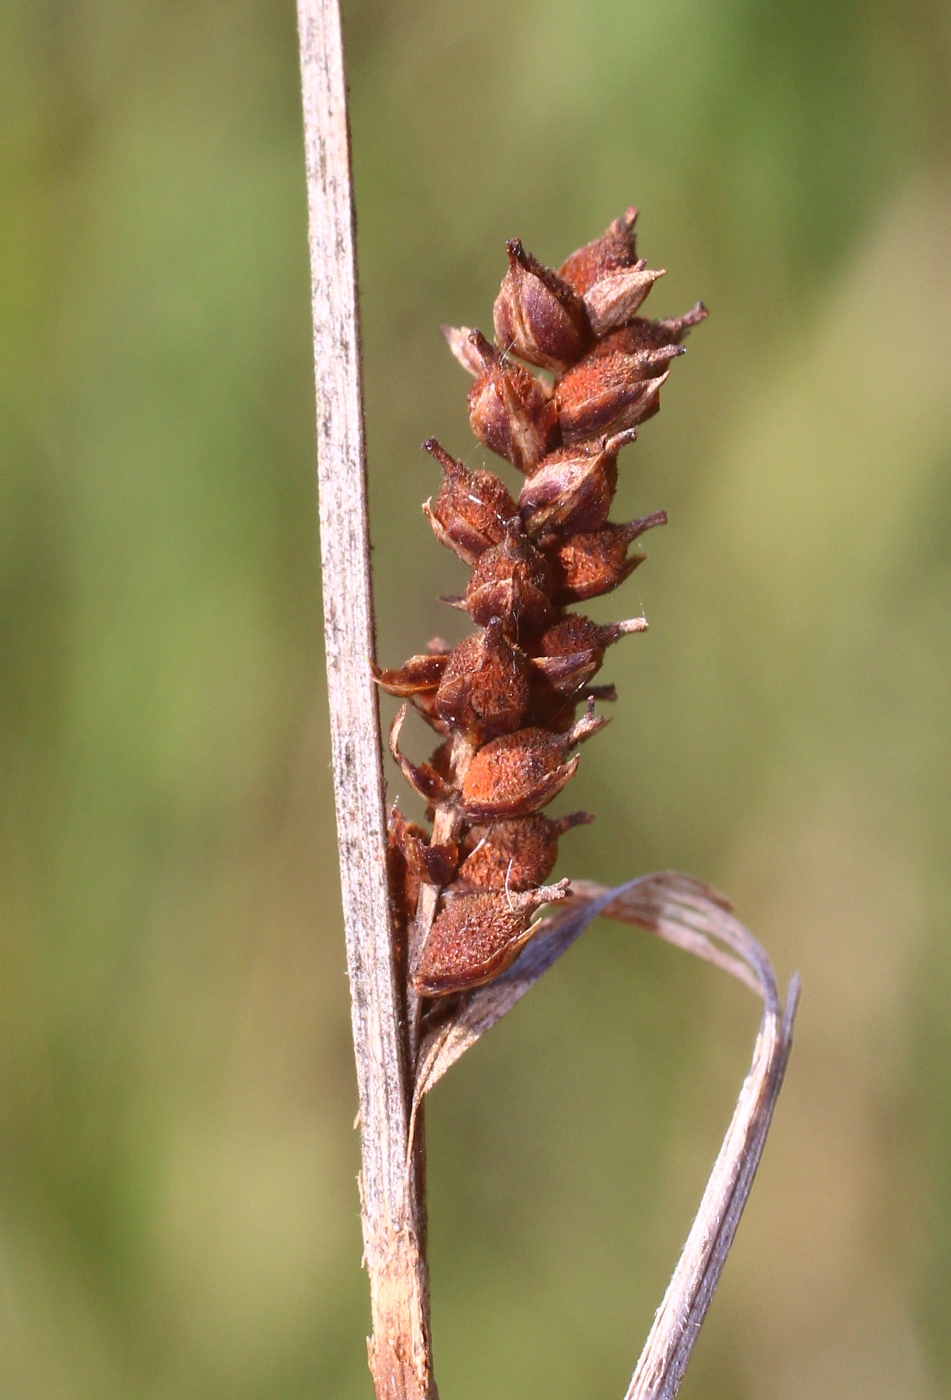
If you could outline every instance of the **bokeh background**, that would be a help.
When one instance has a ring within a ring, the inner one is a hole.
[[[687,869],[729,891],[786,978],[798,966],[806,984],[793,1063],[759,1179],[683,1393],[690,1400],[937,1400],[951,1391],[951,11],[941,0],[667,0],[663,5],[605,0],[350,0],[345,9],[352,104],[380,652],[393,665],[435,633],[461,636],[460,619],[435,601],[463,576],[418,511],[438,479],[418,444],[429,434],[477,464],[464,410],[466,379],[441,345],[439,321],[487,324],[510,235],[554,264],[634,201],[644,256],[671,271],[651,297],[651,314],[675,314],[702,296],[713,310],[623,466],[617,518],[665,505],[672,523],[649,538],[650,561],[597,616],[648,612],[652,632],[616,648],[604,673],[622,692],[612,729],[587,749],[569,799],[599,820],[565,840],[561,872],[612,881],[662,866]],[[369,1400],[367,1288],[360,1262],[355,1106],[322,673],[305,209],[293,6],[255,0],[3,0],[0,26],[0,1394],[20,1400]],[[681,1244],[748,1061],[758,1010],[745,990],[635,931],[601,923],[435,1091],[428,1116],[436,1368],[446,1400],[620,1397]]]

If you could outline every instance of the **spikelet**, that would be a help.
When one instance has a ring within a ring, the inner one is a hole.
[[[432,809],[432,834],[390,809],[390,879],[395,923],[415,950],[409,978],[417,995],[435,997],[481,985],[509,967],[537,926],[534,911],[569,894],[568,880],[546,886],[557,859],[559,837],[573,826],[593,820],[586,812],[552,820],[542,811],[565,787],[581,762],[576,748],[608,723],[594,712],[596,700],[614,700],[613,686],[591,686],[610,645],[647,627],[643,617],[603,626],[566,607],[607,593],[620,585],[645,557],[629,548],[648,529],[667,522],[663,510],[626,524],[608,521],[618,477],[618,453],[659,409],[660,393],[688,332],[708,315],[701,302],[682,317],[652,322],[637,314],[662,270],[651,270],[637,254],[632,207],[599,237],[571,255],[558,271],[543,266],[514,239],[507,246],[509,266],[493,308],[495,344],[470,327],[441,328],[451,351],[474,380],[469,391],[469,423],[480,442],[524,475],[517,502],[502,480],[486,470],[469,470],[431,439],[424,445],[443,469],[443,486],[423,507],[437,538],[473,569],[464,596],[446,600],[467,613],[478,629],[451,650],[438,640],[395,670],[373,669],[378,686],[405,701],[391,728],[390,747],[407,780]],[[428,763],[414,764],[400,751],[400,733],[410,704],[442,740]],[[548,371],[551,384],[527,366]]]

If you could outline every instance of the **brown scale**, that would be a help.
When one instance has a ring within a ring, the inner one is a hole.
[[[544,555],[531,544],[520,528],[508,530],[502,543],[485,552],[474,568],[464,596],[464,607],[477,624],[485,626],[494,618],[500,619],[506,632],[516,640],[524,630],[542,627],[552,616],[551,593],[553,586],[552,571]]]
[[[547,386],[522,366],[506,359],[477,330],[469,334],[469,347],[473,355],[461,361],[469,369],[473,359],[482,366],[468,396],[470,424],[479,441],[521,471],[529,473],[558,440],[558,412]]]
[[[444,906],[433,922],[421,958],[411,973],[417,995],[439,996],[465,988],[473,988],[491,980],[510,966],[538,926],[532,923],[532,916],[539,907],[565,898],[569,891],[569,882],[566,878],[556,885],[518,893],[448,889],[444,899]]]
[[[611,591],[624,581],[647,557],[639,553],[629,556],[627,552],[630,544],[649,528],[666,522],[666,513],[662,511],[624,525],[609,525],[597,532],[576,535],[556,546],[552,563],[555,580],[552,601],[560,605],[584,601]]]
[[[553,270],[545,267],[523,249],[519,239],[508,242],[509,269],[492,310],[497,343],[532,365],[558,373],[567,369],[581,357],[594,338],[583,299]]]
[[[444,451],[433,438],[422,445],[442,466],[445,476],[444,484],[435,500],[426,501],[423,508],[438,539],[468,564],[473,565],[487,549],[501,543],[504,537],[506,523],[517,515],[517,506],[504,484],[492,474],[484,471],[470,471]]]
[[[617,486],[618,473],[617,456],[621,448],[637,438],[634,429],[617,436],[558,450],[541,460],[535,473],[525,482],[519,497],[519,509],[526,531],[531,538],[544,541],[551,533],[563,535],[596,530],[606,523]]]
[[[509,967],[537,928],[536,910],[568,894],[568,881],[545,885],[556,865],[559,836],[592,817],[584,813],[553,819],[541,812],[565,787],[580,763],[574,749],[608,723],[594,705],[617,699],[613,685],[592,685],[609,645],[647,627],[643,617],[604,626],[565,607],[608,592],[625,580],[644,558],[629,548],[647,529],[667,521],[662,510],[623,525],[608,520],[618,480],[618,453],[659,409],[659,394],[689,330],[708,315],[701,302],[683,317],[653,321],[638,314],[654,283],[664,274],[637,257],[633,207],[556,270],[543,266],[515,240],[507,245],[509,266],[494,306],[495,346],[476,329],[442,327],[447,344],[474,381],[469,392],[470,425],[481,444],[525,474],[518,501],[491,471],[467,468],[431,439],[424,445],[444,469],[443,487],[424,507],[437,538],[473,568],[464,597],[445,600],[466,611],[480,629],[452,648],[437,639],[397,670],[372,670],[379,687],[405,701],[391,727],[390,748],[411,787],[425,799],[433,833],[391,812],[389,867],[396,928],[409,955],[409,977],[417,996],[436,997],[478,986]],[[443,739],[427,763],[414,764],[400,751],[400,735],[410,704]],[[525,365],[546,369],[554,378],[553,388]]]
[[[597,280],[606,274],[616,272],[630,267],[637,261],[635,225],[639,210],[632,206],[609,226],[604,233],[572,254],[559,269],[559,276],[580,295],[584,295]]]
[[[482,631],[464,639],[451,654],[435,695],[434,708],[437,717],[452,729],[459,730],[480,743],[518,729],[529,706],[531,665],[525,653],[507,642],[500,619],[493,617]]]

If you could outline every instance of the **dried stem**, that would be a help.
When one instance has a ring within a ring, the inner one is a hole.
[[[360,1183],[365,1260],[370,1279],[373,1334],[369,1342],[369,1359],[379,1400],[435,1400],[429,1335],[427,1274],[424,1255],[425,1222],[417,1171],[407,1169],[409,1078],[403,991],[396,976],[386,874],[386,840],[378,710],[369,664],[374,652],[351,176],[340,18],[337,0],[298,0],[298,15],[302,77],[317,402],[318,475],[326,656],[338,840],[360,1110],[362,1163]]]

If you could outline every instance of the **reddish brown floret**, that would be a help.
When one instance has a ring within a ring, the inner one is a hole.
[[[496,339],[501,348],[536,366],[560,373],[581,357],[593,338],[583,299],[557,273],[541,264],[515,239],[508,243],[509,268],[494,306],[493,316]]]
[[[528,728],[492,741],[473,757],[462,784],[461,805],[470,820],[490,820],[526,816],[539,810],[552,800],[575,772],[579,761],[577,756],[564,763],[569,751],[608,723],[607,718],[595,716],[592,703],[582,719],[565,733],[556,735],[545,729]]]
[[[525,653],[507,642],[499,619],[493,617],[483,631],[466,638],[452,653],[435,698],[434,707],[436,715],[454,729],[460,730],[479,742],[517,730],[528,708],[530,663]]]
[[[470,425],[479,441],[521,471],[529,473],[558,440],[558,410],[546,387],[524,367],[502,358],[480,333],[473,332],[471,338],[474,351],[482,361],[483,368],[468,394]]]
[[[614,220],[600,237],[585,245],[570,256],[559,270],[560,277],[582,296],[603,274],[631,267],[637,260],[635,227],[638,211],[632,205],[618,219]]]
[[[634,427],[657,411],[660,390],[669,373],[656,371],[672,356],[683,352],[678,347],[666,347],[660,350],[638,354],[594,354],[584,359],[565,375],[555,390],[562,440],[567,446],[603,434],[619,433]]]
[[[471,471],[444,451],[433,438],[422,445],[442,466],[445,476],[444,483],[436,498],[426,503],[423,508],[440,542],[452,549],[468,564],[473,565],[488,548],[500,543],[504,537],[506,525],[517,513],[516,503],[503,483],[491,473],[479,470]]]
[[[535,646],[541,658],[568,657],[579,652],[592,651],[597,655],[599,663],[603,658],[605,649],[625,635],[648,630],[645,618],[635,618],[612,624],[600,625],[582,614],[569,614],[548,628],[539,638]]]
[[[527,532],[531,537],[544,539],[549,534],[569,535],[581,531],[596,530],[606,523],[617,485],[617,455],[622,447],[636,438],[636,432],[632,430],[617,436],[558,450],[541,461],[536,472],[526,481],[519,496],[519,510]]]
[[[539,813],[517,820],[503,820],[486,827],[473,827],[469,835],[470,851],[459,868],[458,883],[482,889],[505,889],[516,892],[528,890],[543,883],[551,873],[557,861],[559,836],[574,826],[592,821],[593,817],[582,811],[554,821]]]
[[[644,560],[644,554],[627,555],[629,544],[647,529],[666,522],[666,512],[657,512],[652,515],[625,525],[610,525],[594,533],[574,536],[559,546],[552,556],[555,585],[552,597],[555,604],[562,605],[584,601],[611,591],[626,579]]]
[[[500,619],[507,634],[515,641],[526,630],[541,627],[550,619],[552,610],[549,596],[552,586],[552,573],[545,556],[535,549],[519,530],[510,530],[501,544],[484,553],[474,568],[465,595],[465,608],[476,623],[485,627],[494,618]]]
[[[434,922],[412,975],[413,986],[418,995],[436,996],[486,983],[510,966],[534,931],[531,914],[542,905],[566,897],[569,882],[565,880],[558,885],[516,895],[503,893],[447,890],[443,909]]]

